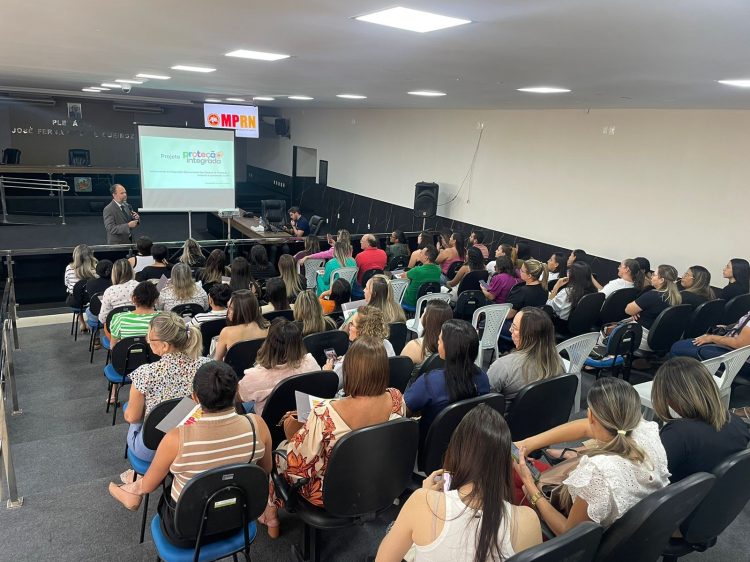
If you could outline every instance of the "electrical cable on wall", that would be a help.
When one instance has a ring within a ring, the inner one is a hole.
[[[447,201],[443,203],[437,205],[437,207],[442,207],[448,205],[457,199],[467,180],[472,174],[477,157],[481,142],[483,134],[484,128],[482,127],[479,132],[477,142],[470,164],[469,168],[460,185],[458,190],[454,196]],[[468,198],[467,201],[468,204]]]

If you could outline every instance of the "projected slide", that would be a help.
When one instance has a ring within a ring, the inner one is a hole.
[[[215,211],[219,209],[235,207],[234,143],[234,131],[145,126],[138,126],[143,210],[181,211]]]

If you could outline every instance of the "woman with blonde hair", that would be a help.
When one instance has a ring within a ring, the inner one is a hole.
[[[191,268],[203,267],[206,263],[206,259],[203,255],[201,247],[196,240],[189,238],[185,240],[179,262],[187,265]]]
[[[302,265],[308,259],[318,259],[329,260],[334,257],[335,243],[337,242],[341,242],[349,246],[349,252],[348,256],[351,257],[352,253],[351,235],[349,231],[345,229],[340,229],[335,238],[329,234],[327,236],[327,241],[329,244],[329,249],[322,251],[314,250],[316,251],[303,257],[298,261]],[[306,250],[307,248],[307,242],[306,244]]]
[[[652,290],[644,292],[634,301],[628,304],[625,309],[626,314],[631,316],[643,327],[643,334],[640,349],[650,351],[647,342],[649,330],[660,313],[671,306],[682,304],[682,297],[677,286],[678,272],[672,265],[659,265],[651,278]]]
[[[688,268],[682,276],[680,280],[682,300],[683,304],[689,304],[696,306],[715,298],[714,293],[710,285],[711,281],[711,273],[704,267],[699,265],[695,265]]]
[[[97,277],[96,270],[97,261],[90,247],[85,244],[80,244],[74,248],[72,255],[72,262],[66,266],[64,274],[64,281],[67,293],[66,304],[71,307],[80,308],[85,304],[86,299],[82,290],[77,300],[74,296],[74,286],[80,281],[94,279]],[[82,314],[79,319],[79,321],[82,331],[87,332],[88,328]]]
[[[401,307],[395,300],[393,290],[389,279],[384,274],[377,274],[370,278],[366,284],[364,291],[365,302],[369,305],[378,308],[383,314],[384,320],[386,324],[402,322],[406,321],[405,313]]]
[[[205,290],[197,285],[193,279],[191,268],[185,263],[181,262],[173,267],[171,277],[161,292],[157,304],[157,309],[167,311],[171,311],[175,306],[192,303],[200,305],[205,311],[208,306],[208,298]]]
[[[352,251],[352,247],[350,243],[339,240],[334,243],[333,252],[333,257],[326,264],[323,273],[318,275],[317,282],[317,292],[318,296],[330,289],[331,281],[331,274],[334,270],[345,267],[356,267],[356,261],[351,257]]]
[[[98,319],[104,325],[111,310],[120,306],[127,306],[132,305],[132,298],[133,292],[138,283],[134,278],[134,272],[132,267],[127,259],[123,258],[114,262],[111,273],[111,277],[112,285],[105,290],[101,298],[101,306]]]
[[[202,365],[211,359],[201,357],[202,341],[200,329],[194,326],[186,326],[183,318],[171,312],[163,312],[151,319],[147,336],[147,340],[153,352],[161,358],[157,362],[141,365],[130,376],[132,382],[127,409],[125,409],[125,419],[130,425],[127,441],[127,445],[135,456],[146,461],[152,460],[156,451],[145,448],[141,431],[143,421],[158,404],[166,400],[190,396],[196,371]],[[132,470],[123,475],[123,482],[132,481]]]
[[[676,482],[696,472],[711,472],[714,467],[730,455],[745,449],[750,441],[750,429],[738,416],[728,412],[722,401],[713,375],[697,359],[686,357],[674,357],[665,362],[658,370],[653,381],[651,400],[655,414],[665,423],[660,430],[660,437],[666,451],[671,482]]]
[[[297,295],[303,291],[303,280],[298,273],[294,258],[288,254],[284,254],[279,258],[278,265],[279,275],[284,283],[287,297],[290,303],[293,303],[297,297]]]
[[[511,337],[511,328],[512,320],[518,312],[527,307],[541,307],[546,304],[549,294],[547,289],[548,275],[547,265],[533,258],[522,262],[519,273],[521,282],[513,286],[508,294],[506,302],[512,305],[501,331],[501,336]],[[502,349],[507,350],[509,346],[502,340],[500,344]]]
[[[556,536],[562,534],[584,521],[592,521],[605,527],[609,526],[642,499],[669,484],[669,475],[666,453],[659,436],[657,423],[643,420],[638,392],[628,383],[618,378],[606,377],[596,381],[587,395],[588,410],[586,418],[573,421],[518,442],[520,462],[513,464],[530,504],[537,509],[541,517]],[[553,505],[540,490],[525,461],[529,453],[553,444],[584,440],[593,439],[594,443],[582,449],[576,466],[563,481],[564,494],[569,500]]]
[[[324,315],[322,306],[318,298],[313,290],[309,289],[303,291],[299,294],[295,303],[294,311],[294,321],[301,323],[303,336],[330,330],[336,329],[336,324],[331,318]]]

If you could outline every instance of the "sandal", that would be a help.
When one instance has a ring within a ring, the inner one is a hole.
[[[131,511],[137,511],[139,508],[142,501],[142,495],[130,492],[124,489],[124,485],[118,485],[111,482],[109,485],[109,491],[110,495],[123,505],[127,509]]]
[[[142,478],[143,476],[139,474],[136,475],[133,469],[129,469],[120,474],[120,479],[123,484],[129,484],[134,482]]]
[[[278,516],[278,507],[271,505],[267,505],[264,512],[257,520],[258,522],[267,527],[268,534],[271,539],[275,539],[279,537],[280,533],[280,526]]]

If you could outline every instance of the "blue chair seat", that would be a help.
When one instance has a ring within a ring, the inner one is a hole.
[[[416,306],[412,306],[405,303],[401,303],[401,306],[404,311],[414,313],[416,312]]]
[[[101,332],[100,333],[100,340],[103,348],[107,349],[108,351],[110,348],[110,343],[109,338],[105,335],[103,331]]]
[[[151,461],[146,461],[141,459],[133,454],[131,449],[128,448],[127,453],[127,458],[130,463],[133,470],[138,474],[144,475],[147,471],[151,464]]]
[[[193,562],[194,548],[182,548],[172,545],[163,534],[161,528],[160,516],[157,514],[151,521],[151,532],[159,557],[166,562]],[[241,528],[236,534],[226,539],[204,544],[201,548],[198,560],[202,562],[209,562],[230,556],[231,554],[244,549],[244,533]],[[252,521],[248,525],[249,540],[251,545],[255,538],[257,531],[256,521]]]
[[[600,360],[595,359],[590,357],[585,360],[585,366],[601,369],[610,369],[614,366],[619,366],[624,363],[624,359],[621,355],[616,358],[616,361],[614,357],[606,357]]]
[[[94,321],[87,317],[86,320],[88,326],[93,330],[102,329],[103,325],[97,319]]]
[[[110,363],[105,366],[104,370],[104,374],[108,381],[114,384],[123,384],[123,376],[117,372],[111,363]],[[124,384],[128,384],[132,381],[126,375],[124,382]]]

